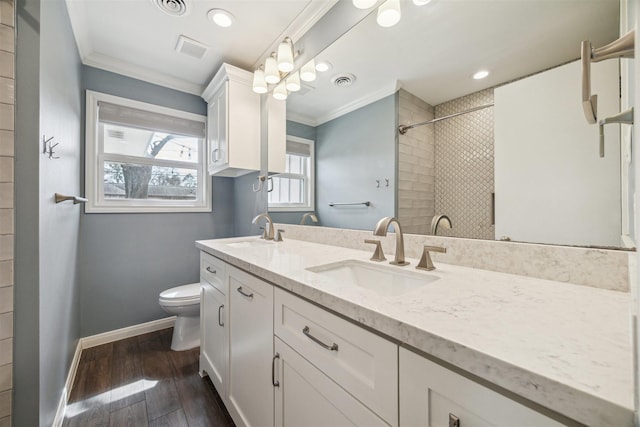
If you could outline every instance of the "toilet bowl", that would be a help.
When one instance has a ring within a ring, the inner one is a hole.
[[[169,314],[176,316],[171,346],[171,350],[178,351],[191,349],[200,346],[200,283],[195,283],[174,287],[166,290],[159,294],[159,303],[162,309]]]

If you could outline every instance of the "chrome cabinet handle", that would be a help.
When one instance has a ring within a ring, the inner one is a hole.
[[[237,291],[244,296],[248,298],[253,298],[254,294],[252,293],[249,294],[245,292],[242,290],[242,286],[241,286],[237,288]]]
[[[460,427],[461,424],[460,421],[459,417],[451,413],[449,413],[449,427]]]
[[[224,325],[224,324],[221,319],[221,311],[224,307],[224,305],[220,305],[218,309],[218,322],[219,326],[223,327]]]
[[[213,163],[217,163],[219,159],[217,155],[219,152],[220,151],[219,148],[215,148],[217,149],[212,150],[212,159]]]
[[[330,346],[324,343],[320,340],[312,335],[308,326],[305,326],[303,330],[302,331],[304,335],[305,335],[313,341],[321,346],[326,349],[332,351],[338,351],[338,344],[334,343]]]
[[[279,381],[275,379],[275,363],[276,359],[279,359],[280,357],[279,353],[276,353],[273,358],[272,361],[272,383],[274,387],[279,387]]]
[[[216,270],[212,270],[210,266],[207,266],[206,269],[209,273],[216,274]]]

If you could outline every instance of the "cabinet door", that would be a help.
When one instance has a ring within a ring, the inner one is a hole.
[[[227,133],[228,129],[227,122],[228,90],[228,82],[225,82],[209,101],[208,107],[207,124],[207,133],[208,145],[210,153],[209,164],[209,173],[213,174],[227,167],[228,165],[228,142]]]
[[[273,286],[233,267],[228,266],[230,302],[229,321],[230,347],[228,397],[229,403],[228,408],[237,426],[266,427],[273,426],[274,394],[271,375],[273,351]]]
[[[201,304],[201,358],[200,362],[201,370],[206,371],[219,394],[225,396],[227,357],[227,345],[226,328],[227,322],[226,318],[227,308],[225,302],[225,296],[208,282],[202,283]]]
[[[507,426],[530,427],[559,427],[563,425],[477,383],[401,347],[399,356],[400,388],[400,426],[447,427],[451,425],[465,427],[498,427]]]
[[[352,426],[374,427],[389,425],[296,352],[276,337],[275,342],[276,359],[275,357],[274,375],[279,383],[275,390],[275,423],[277,427]]]

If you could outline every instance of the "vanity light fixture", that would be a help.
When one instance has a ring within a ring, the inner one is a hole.
[[[357,8],[362,9],[368,9],[374,6],[377,2],[377,0],[352,0],[353,5]]]
[[[314,59],[312,59],[303,66],[300,71],[300,79],[306,82],[310,82],[315,81],[316,77],[316,72],[315,63]]]
[[[328,71],[332,68],[332,64],[330,62],[326,61],[320,61],[322,62],[318,62],[315,67],[316,71],[320,72],[324,72]]]
[[[473,74],[473,79],[478,80],[486,78],[489,74],[489,71],[485,70],[480,70]]]
[[[301,85],[299,72],[296,71],[296,72],[290,75],[286,78],[286,82],[285,86],[288,91],[292,92],[296,92],[300,90],[301,89]]]
[[[285,86],[285,81],[282,81],[277,85],[273,91],[273,95],[274,99],[279,100],[286,100],[288,96],[288,94],[287,90]]]
[[[230,27],[233,23],[234,19],[233,15],[229,12],[223,9],[210,9],[207,15],[209,19],[217,25],[221,27],[226,28]]]
[[[275,84],[279,83],[281,79],[277,64],[276,54],[272,53],[265,61],[265,81],[270,84]]]
[[[290,37],[285,37],[278,47],[277,58],[277,66],[278,70],[287,73],[291,72],[294,68],[294,60],[293,43]]]
[[[380,26],[385,28],[393,26],[397,24],[400,20],[401,16],[400,1],[398,0],[387,0],[378,8],[377,15],[377,22]]]
[[[265,79],[265,73],[261,65],[260,68],[254,71],[253,82],[252,88],[255,93],[262,94],[268,92],[268,88],[267,83]]]

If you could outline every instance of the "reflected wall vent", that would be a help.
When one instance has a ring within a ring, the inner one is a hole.
[[[199,42],[184,36],[180,35],[178,42],[175,48],[177,52],[199,59],[202,59],[206,52],[208,48],[207,46]]]

